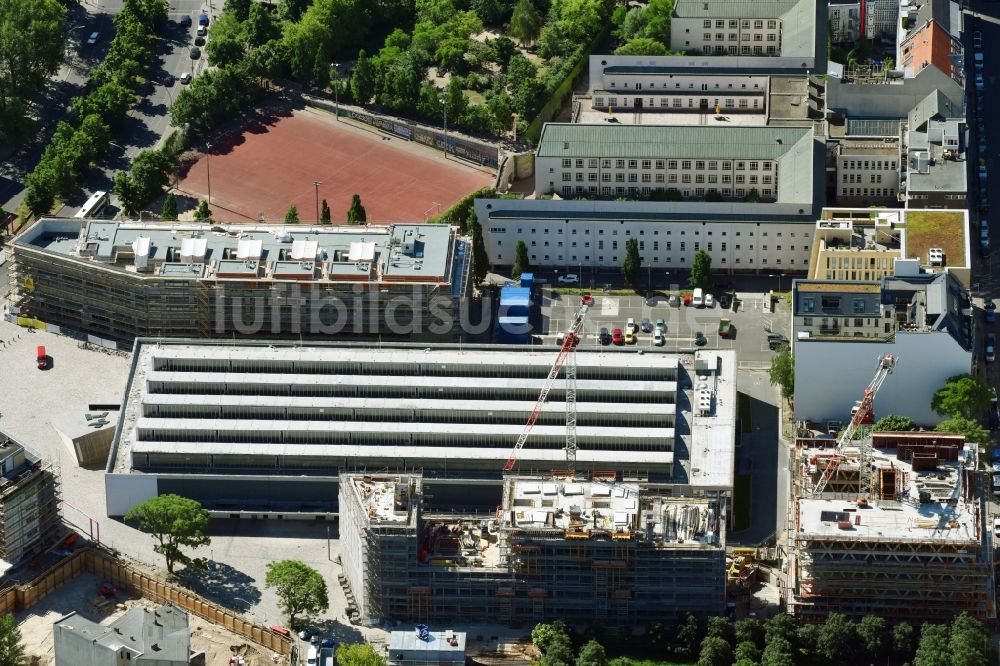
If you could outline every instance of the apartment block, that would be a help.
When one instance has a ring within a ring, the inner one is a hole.
[[[789,581],[788,612],[810,622],[818,622],[834,611],[855,617],[874,614],[891,622],[947,622],[962,611],[985,621],[996,617],[991,537],[985,529],[984,502],[976,480],[977,448],[959,435],[934,432],[885,432],[870,434],[870,444],[859,443],[839,452],[832,449],[833,440],[810,437],[797,438],[792,468],[792,499],[789,512]],[[922,359],[900,356],[897,368],[919,363]],[[894,391],[888,381],[879,395]],[[860,453],[863,446],[871,446],[871,456]],[[863,384],[855,386],[859,399]]]
[[[23,446],[0,431],[0,563],[1,573],[31,557],[43,554],[62,537],[64,530],[59,512],[60,495],[58,474],[52,465],[27,451]]]
[[[136,605],[108,625],[93,622],[73,612],[57,620],[53,625],[55,666],[119,666],[132,663],[142,666],[206,666],[205,652],[194,652],[190,649],[191,637],[187,613],[172,604],[168,603],[154,610]]]
[[[508,346],[388,344],[375,348],[362,343],[244,343],[138,340],[123,407],[106,473],[108,515],[121,516],[139,502],[159,494],[176,493],[197,499],[218,517],[327,517],[337,514],[337,479],[340,472],[424,471],[433,500],[443,506],[497,507],[501,473],[556,359],[554,350],[530,351]],[[731,351],[701,352],[694,358],[664,353],[629,354],[629,363],[612,351],[580,349],[576,354],[577,471],[616,470],[628,479],[673,482],[693,493],[719,492],[732,486],[736,358]],[[561,377],[552,388],[518,466],[525,473],[563,468],[566,463],[566,383]],[[692,363],[703,384],[711,384],[717,403],[710,411],[682,414],[676,405],[693,399],[687,386],[698,385],[689,369]]]
[[[672,194],[679,199],[742,199],[754,197],[763,202],[786,202],[811,201],[816,147],[811,127],[680,126],[596,125],[548,123],[543,129],[535,157],[535,190],[537,194],[555,193],[565,197],[576,195],[595,197],[651,196]]]
[[[900,199],[900,176],[903,162],[900,120],[876,120],[852,118],[835,118],[828,122],[827,151],[828,200],[840,206],[863,206],[876,205],[895,206]]]
[[[675,3],[671,24],[671,50],[692,54],[720,56],[760,56],[771,57],[814,52],[817,24],[817,6],[806,0],[770,0],[763,2],[703,2],[699,0],[679,0]]]
[[[902,229],[893,223],[899,215],[880,212],[875,218],[831,219],[822,219],[817,222],[813,243],[813,254],[809,269],[809,279],[827,281],[875,281],[895,274],[897,261],[904,258],[902,243]]]
[[[689,611],[701,616],[723,613],[725,602],[726,497],[698,498],[676,493],[670,487],[623,481],[614,471],[577,475],[566,472],[556,475],[508,477],[504,483],[501,503],[495,513],[475,514],[430,511],[425,509],[423,479],[416,475],[345,475],[340,482],[341,527],[344,571],[362,623],[374,618],[414,622],[448,622],[459,616],[466,622],[526,626],[552,619],[617,626],[673,621]]]
[[[966,209],[968,182],[967,166],[966,124],[961,105],[955,105],[939,91],[930,94],[908,114],[905,151],[907,156],[903,177],[905,182],[905,195],[908,208],[937,208]]]
[[[470,252],[454,229],[444,225],[398,224],[382,227],[337,227],[221,225],[42,219],[11,242],[12,314],[27,322],[129,344],[137,337],[227,337],[253,335],[273,337],[327,337],[343,331],[374,336],[450,336],[457,319],[458,305],[467,288]],[[428,310],[439,313],[431,322],[423,314]]]

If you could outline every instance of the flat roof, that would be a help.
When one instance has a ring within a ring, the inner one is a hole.
[[[719,488],[732,487],[734,481],[737,380],[736,353],[730,350],[706,350],[695,352],[695,382],[692,404],[692,439],[689,451],[689,483],[693,486]],[[709,408],[704,411],[698,408],[699,404],[706,404]]]
[[[880,283],[837,282],[836,281],[795,281],[797,291],[805,293],[862,293],[877,294],[881,292]]]
[[[466,632],[446,631],[429,632],[427,639],[422,639],[418,636],[416,631],[391,631],[389,642],[389,652],[397,651],[434,652],[457,653],[464,654],[466,643]],[[448,641],[449,637],[454,637],[454,643]],[[394,656],[390,654],[390,660],[394,660]]]
[[[386,226],[223,225],[219,224],[132,222],[44,218],[15,238],[11,244],[134,274],[186,279],[249,278],[323,281],[353,278],[357,281],[450,282],[461,264],[454,229],[448,225],[399,223]]]

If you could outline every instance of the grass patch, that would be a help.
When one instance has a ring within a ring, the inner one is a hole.
[[[751,476],[744,474],[736,474],[734,481],[734,514],[733,531],[738,532],[747,529],[751,526]]]
[[[907,213],[905,219],[905,240],[907,257],[917,259],[923,262],[928,261],[928,250],[933,247],[943,248],[946,265],[957,266],[963,265],[965,260],[965,222],[963,213],[954,211],[921,211]]]
[[[468,101],[470,106],[480,105],[478,106],[485,105],[485,98],[483,94],[479,92],[471,90],[464,90],[463,92],[466,97]]]

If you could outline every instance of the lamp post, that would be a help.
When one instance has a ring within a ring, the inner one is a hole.
[[[339,87],[336,82],[336,81],[340,80],[335,78],[333,84],[334,91],[335,95],[335,119],[339,121]],[[335,62],[331,63],[331,67],[335,75],[339,75],[338,70],[339,64]]]
[[[447,119],[447,105],[446,101],[443,97],[440,101],[443,109],[444,118],[444,122],[443,126],[444,130],[445,145],[444,149],[446,159],[447,158],[448,152],[448,142]]]
[[[320,212],[319,194],[318,189],[322,182],[320,181],[313,181],[314,186],[315,190],[316,214],[316,221],[317,225],[321,223]]]

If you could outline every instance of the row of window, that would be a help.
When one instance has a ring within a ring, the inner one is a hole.
[[[765,47],[758,45],[752,47],[748,45],[739,46],[731,44],[727,46],[723,45],[714,45],[714,53],[717,55],[754,55],[759,56],[765,53],[770,56],[777,55],[777,46],[773,45],[769,45]],[[702,48],[705,54],[713,54],[713,45],[706,45]],[[686,46],[690,46],[690,42],[686,42]]]
[[[884,170],[897,170],[897,160],[844,160],[841,167],[845,169]]]
[[[492,234],[507,234],[507,227],[489,227]],[[591,229],[583,226],[582,235],[591,235]],[[518,236],[523,236],[525,232],[523,227],[518,227],[516,232]],[[557,235],[563,235],[563,226],[556,227]],[[532,235],[538,234],[537,228],[531,228],[527,231]],[[631,231],[627,227],[622,235],[631,237]],[[610,235],[618,236],[618,229],[610,229]],[[542,231],[545,236],[549,234],[549,227],[543,227]],[[604,235],[606,230],[602,228],[597,230],[597,235]],[[759,234],[763,237],[768,237],[770,232],[764,231]],[[577,227],[573,227],[570,235],[577,235]],[[658,236],[660,231],[654,228],[651,235]],[[774,235],[779,238],[783,238],[783,232],[779,231]],[[700,230],[693,230],[693,236],[700,236]],[[681,229],[678,234],[682,236],[686,235],[686,230]],[[738,237],[742,236],[742,231],[735,231],[734,235]],[[796,238],[796,232],[789,232],[789,237]],[[640,229],[637,235],[644,236],[645,230]],[[714,231],[708,230],[705,235],[713,236]],[[719,236],[726,237],[727,231],[721,231]],[[754,231],[748,231],[747,236],[754,237]],[[665,235],[672,235],[672,230],[666,230]],[[803,232],[803,238],[808,237],[809,233]]]
[[[728,29],[736,29],[739,25],[738,19],[731,19],[725,20],[717,19],[714,21],[714,28],[719,29],[725,28],[728,24]],[[777,29],[777,19],[771,19],[766,21],[766,25],[767,29]],[[764,20],[753,20],[753,29],[764,29]],[[751,20],[744,19],[742,22],[742,28],[746,29],[750,29],[751,25]],[[712,20],[706,19],[703,23],[703,28],[712,28],[713,24]]]
[[[605,97],[596,97],[594,105],[595,109],[616,108],[635,108],[634,100],[624,97],[619,105],[617,97],[609,97],[605,105]],[[761,98],[754,98],[750,100],[743,98],[735,101],[730,98],[723,98],[723,107],[729,109],[737,108],[742,109],[759,109],[761,104]],[[683,97],[659,97],[658,102],[659,108],[684,108]],[[698,102],[698,108],[705,108],[709,107],[708,98],[700,98]],[[658,104],[656,99],[650,97],[645,108],[652,108]],[[695,108],[695,98],[689,97],[687,101],[687,108]],[[720,106],[719,98],[715,98],[711,104],[712,108]]]
[[[727,33],[715,33],[715,41],[727,41]],[[740,34],[735,33],[728,33],[728,41],[739,41]],[[764,34],[757,33],[752,35],[753,41],[757,42],[764,41]],[[777,35],[774,33],[768,33],[766,36],[766,41],[771,42],[777,41]],[[712,41],[713,33],[703,33],[703,39],[706,43]],[[745,32],[742,36],[742,41],[751,41],[751,34]]]
[[[625,182],[634,183],[638,182],[647,183],[655,182],[660,183],[668,182],[673,184],[678,183],[678,174],[654,174],[647,173],[639,174],[633,173],[625,174],[620,172],[615,174],[614,182],[621,183]],[[763,184],[768,185],[772,184],[772,178],[769,174],[761,177],[755,174],[749,176],[749,180],[742,174],[736,174],[735,179],[736,184],[743,184],[748,183],[752,185]],[[695,175],[693,182],[700,184],[720,182],[719,176],[712,174],[705,175],[700,173]],[[575,182],[598,182],[598,174],[594,172],[586,174],[582,172],[575,172]],[[574,182],[573,172],[562,172],[562,182]],[[692,181],[691,174],[682,174],[679,182],[689,185]],[[600,173],[600,182],[612,182],[611,173]],[[731,183],[733,178],[730,174],[721,174],[721,183],[726,184]]]
[[[613,188],[609,186],[602,186],[599,193],[603,196],[622,196],[639,192],[644,195],[650,195],[655,188],[647,186],[639,188],[633,187],[617,186]],[[598,194],[598,188],[594,186],[574,186],[563,185],[560,193],[565,196],[570,196],[574,194]],[[707,192],[717,193],[724,197],[734,197],[743,198],[749,193],[745,188],[724,188],[720,190],[716,188],[708,188]],[[683,198],[697,197],[702,199],[706,194],[706,188],[694,188],[694,190],[688,189],[683,189],[679,191]],[[773,190],[769,188],[761,188],[758,193],[763,199],[770,199],[773,195]],[[660,192],[664,191],[664,187],[656,187],[655,191]]]
[[[598,168],[607,169],[612,168],[612,161],[616,169],[630,169],[638,169],[649,170],[653,168],[660,170],[666,168],[672,170],[678,169],[678,164],[682,170],[691,170],[693,165],[695,170],[718,170],[720,162],[716,160],[703,160],[627,159],[621,159],[575,158],[562,158],[562,168],[572,168],[574,163],[577,169],[587,168],[594,169]],[[773,162],[769,161],[721,161],[721,170],[726,171],[732,170],[734,163],[737,171],[749,170],[754,171],[771,171]]]
[[[834,318],[831,325],[829,318],[820,318],[820,326],[825,327],[831,326],[838,327],[842,325],[846,327],[851,325],[852,319],[846,319]],[[853,318],[853,327],[858,328],[874,326],[878,326],[880,320]],[[803,326],[814,326],[814,317],[803,317],[802,322]],[[885,332],[890,332],[891,324],[885,323]]]
[[[687,245],[686,241],[679,241],[679,251],[687,251]],[[605,241],[600,239],[597,243],[597,249],[605,250]],[[695,252],[702,250],[700,242],[694,241],[693,248]],[[672,251],[672,241],[665,241],[665,247],[666,251]],[[619,250],[618,241],[610,241],[612,250]],[[652,241],[652,250],[659,251],[659,241]],[[708,242],[705,249],[709,252],[713,251],[713,242]],[[645,251],[645,241],[639,241],[639,251]],[[727,243],[723,241],[720,245],[723,252],[727,251]],[[503,247],[503,240],[496,240],[496,248]],[[538,247],[539,241],[531,240],[530,247]],[[589,241],[584,241],[582,247],[589,249],[591,245]],[[564,246],[563,240],[555,243],[555,247],[560,248]],[[742,244],[735,244],[735,251],[742,251]],[[542,247],[550,247],[550,241],[542,241]],[[577,241],[572,241],[569,246],[575,249],[578,245]],[[775,250],[779,252],[783,251],[783,245],[776,245]],[[768,251],[769,245],[761,245],[761,251]],[[789,246],[788,251],[792,252],[796,251],[796,246]],[[755,246],[749,245],[749,251],[753,251]],[[804,251],[808,251],[808,246],[803,246]]]
[[[844,173],[842,179],[842,183],[855,184],[863,184],[863,174],[850,174]],[[869,174],[869,184],[882,184],[882,174]]]
[[[841,196],[867,196],[890,197],[895,196],[896,192],[894,188],[870,188],[841,187]]]
[[[706,91],[710,90],[708,83],[700,83],[700,91]],[[643,84],[637,81],[634,85],[634,89],[639,90],[643,90]],[[681,90],[681,82],[674,82],[674,90]],[[694,90],[695,82],[688,82],[687,90]],[[656,82],[648,83],[648,88],[652,89],[656,89]],[[616,81],[610,81],[609,88],[616,88]],[[715,83],[712,90],[720,90],[720,83]],[[753,83],[753,89],[760,90],[760,83]],[[663,82],[662,88],[666,89],[670,87],[667,82]],[[734,83],[728,83],[727,89],[734,89]],[[747,89],[747,84],[742,82],[740,89]],[[626,81],[625,88],[629,87]]]
[[[558,262],[569,261],[574,264],[578,262],[591,263],[591,255],[579,257],[573,254],[568,260],[564,260],[561,254],[557,260]],[[603,255],[596,257],[596,261],[603,266],[606,257]],[[619,257],[616,255],[610,258],[612,264],[619,264]],[[764,266],[769,264],[769,259],[765,257],[760,259],[760,264]],[[531,254],[530,258],[533,263],[539,261],[539,255]],[[496,254],[496,262],[503,262],[503,254]],[[796,259],[792,258],[787,260],[787,265],[796,265]],[[542,255],[542,260],[547,262],[551,261],[550,255]],[[775,265],[782,265],[784,259],[779,258],[774,261]],[[734,264],[738,265],[742,263],[741,257],[734,258]],[[686,257],[681,256],[677,261],[682,264],[686,263]],[[664,263],[669,264],[673,263],[672,258],[664,258]],[[651,257],[653,262],[660,262],[660,256]],[[723,257],[719,260],[721,264],[727,264],[727,258]],[[754,259],[748,258],[747,264],[754,264]],[[642,262],[648,262],[649,257],[642,257]],[[809,260],[802,260],[802,265],[807,265]]]

